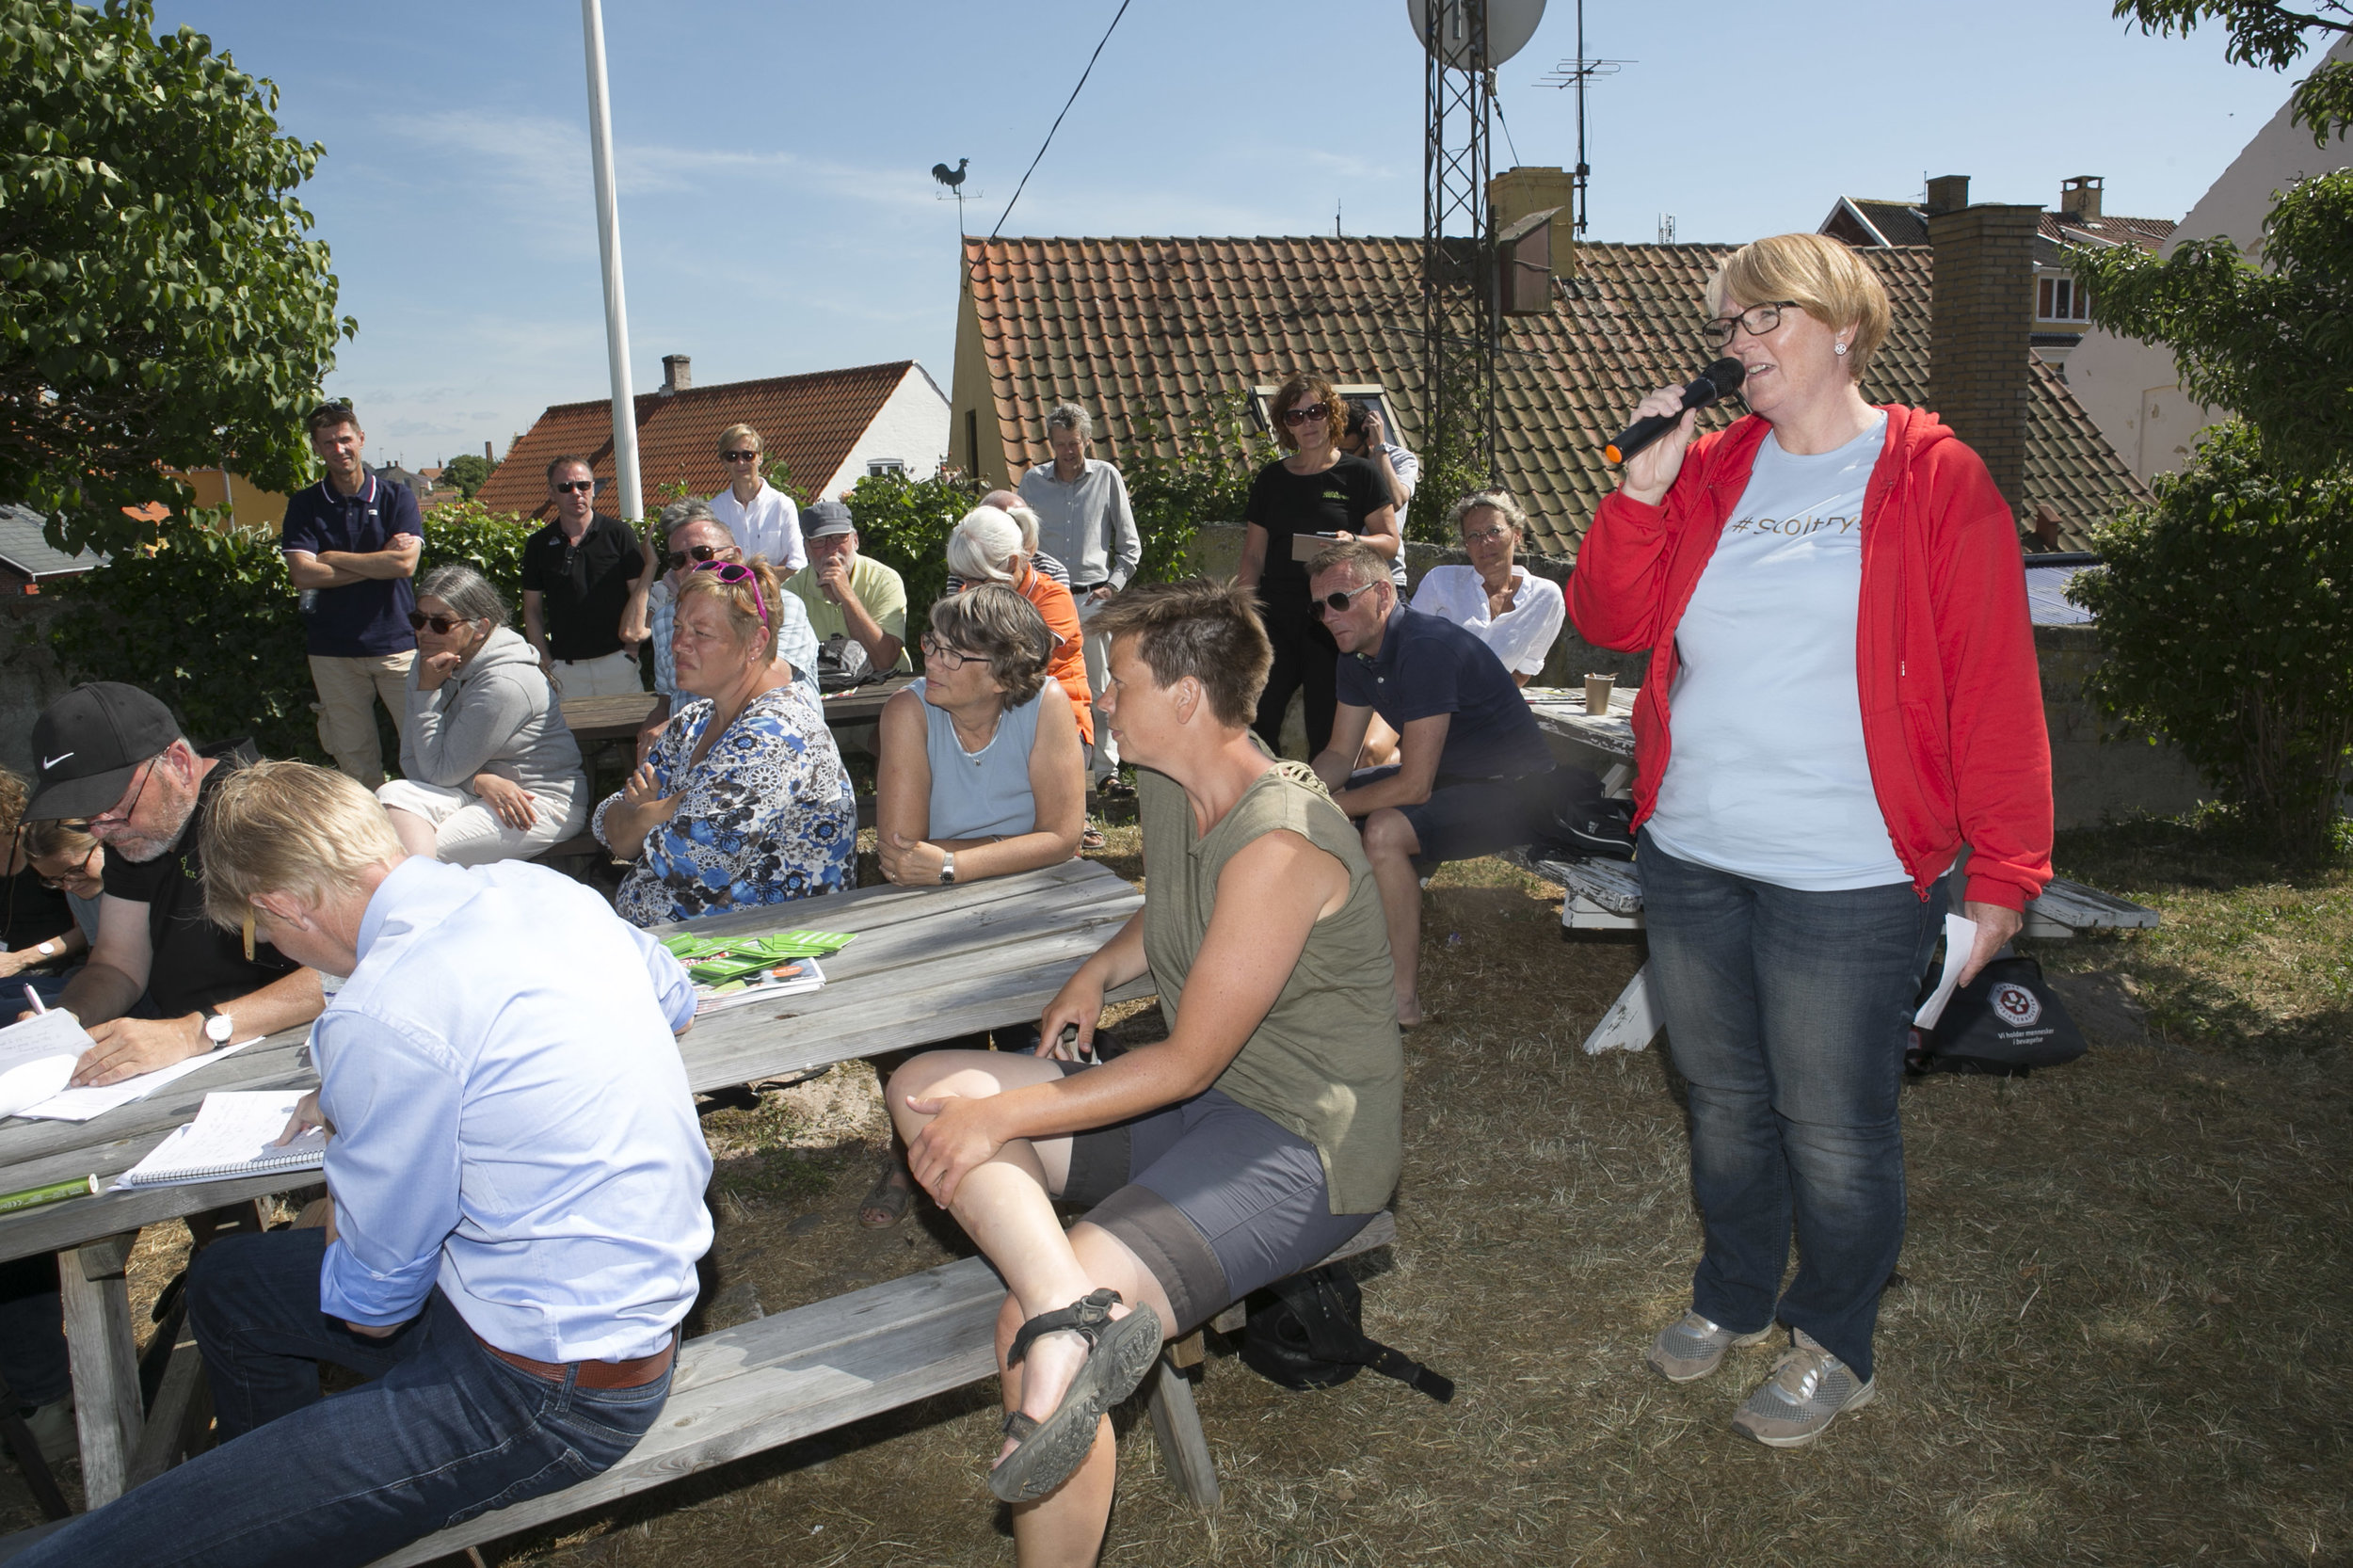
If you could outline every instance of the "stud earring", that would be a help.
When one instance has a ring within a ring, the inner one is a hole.
[[[1833,354],[1844,357],[1848,351],[1848,345],[1843,342],[1835,342],[1833,345]]]

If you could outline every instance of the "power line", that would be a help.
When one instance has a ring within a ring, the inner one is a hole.
[[[1501,99],[1498,94],[1493,100],[1497,119],[1502,127],[1512,152],[1514,165],[1520,164],[1521,160],[1516,149],[1515,140],[1513,136],[1505,115]]]
[[[1025,172],[1014,197],[991,232],[990,239],[995,239],[1026,186],[1028,180],[1043,158],[1062,122],[1081,90],[1103,49],[1132,0],[1122,0],[1119,8],[1096,49],[1072,93],[1054,121],[1032,164]]]

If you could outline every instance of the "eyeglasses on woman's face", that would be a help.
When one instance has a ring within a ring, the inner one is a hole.
[[[1312,404],[1293,407],[1284,411],[1281,417],[1283,424],[1295,427],[1312,423],[1327,423],[1331,414],[1328,404],[1319,402]]]
[[[91,870],[92,863],[102,856],[104,847],[94,844],[77,862],[70,862],[72,869],[63,871],[53,876],[44,874],[40,877],[40,886],[47,890],[62,890],[76,884],[96,879],[101,873]],[[66,824],[70,831],[88,832],[88,823]]]
[[[920,639],[920,645],[926,657],[927,663],[936,663],[943,671],[952,672],[970,663],[985,663],[985,656],[952,648],[936,633],[926,632]]]
[[[761,454],[757,450],[730,450],[721,454],[722,460],[728,463],[745,463],[757,461]]]
[[[1736,314],[1709,320],[1702,328],[1702,335],[1710,345],[1721,349],[1729,346],[1738,329],[1760,338],[1781,326],[1783,311],[1801,308],[1798,301],[1784,300],[1758,304]]]
[[[442,615],[430,615],[413,609],[406,616],[413,631],[422,632],[429,628],[437,635],[447,636],[469,623],[464,617]]]

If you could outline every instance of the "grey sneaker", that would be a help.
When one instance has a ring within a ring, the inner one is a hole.
[[[1733,1420],[1734,1431],[1767,1446],[1783,1448],[1801,1447],[1811,1443],[1839,1414],[1867,1405],[1875,1398],[1875,1380],[1858,1382],[1850,1368],[1801,1331],[1792,1330],[1793,1346],[1775,1366],[1772,1375],[1741,1404]]]
[[[56,1400],[33,1408],[22,1417],[37,1444],[43,1460],[53,1466],[78,1456],[78,1440],[72,1398],[70,1393]]]
[[[1737,1334],[1716,1324],[1695,1310],[1688,1310],[1682,1318],[1662,1330],[1645,1355],[1649,1365],[1668,1381],[1680,1384],[1697,1380],[1714,1371],[1731,1347],[1746,1347],[1764,1342],[1771,1334],[1771,1325],[1750,1334]]]

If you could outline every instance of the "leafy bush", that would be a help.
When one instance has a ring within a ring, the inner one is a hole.
[[[1252,481],[1263,464],[1282,455],[1273,439],[1258,427],[1245,394],[1231,392],[1220,397],[1206,415],[1180,427],[1175,417],[1162,408],[1129,422],[1133,431],[1164,426],[1178,454],[1171,458],[1142,448],[1123,455],[1122,472],[1144,548],[1134,582],[1160,582],[1183,575],[1187,552],[1196,530],[1203,525],[1241,523]]]
[[[977,504],[981,491],[976,484],[952,471],[918,480],[897,472],[872,475],[857,481],[845,499],[858,534],[859,552],[891,567],[904,580],[910,632],[925,624],[929,607],[942,594],[947,574],[946,541],[962,517]]]
[[[199,744],[252,734],[265,756],[328,761],[317,742],[313,686],[305,651],[304,629],[276,530],[228,525],[225,512],[195,511],[159,523],[156,549],[118,553],[106,565],[47,590],[60,601],[53,648],[62,669],[74,680],[114,680],[146,689],[167,704]],[[420,572],[452,561],[474,566],[519,609],[521,545],[535,524],[467,503],[439,508],[428,516]]]
[[[2167,733],[2251,832],[2290,854],[2318,856],[2333,847],[2339,780],[2353,735],[2353,470],[2312,478],[2288,477],[2264,458],[2255,432],[2235,423],[2211,432],[2187,469],[2155,481],[2156,502],[2127,514],[2095,535],[2105,570],[2077,574],[2070,597],[2097,616],[2106,655],[2088,688],[2105,712],[2134,727]]]
[[[148,690],[173,711],[193,741],[203,744],[251,734],[266,756],[327,761],[318,744],[312,683],[295,597],[275,530],[214,524],[224,512],[168,517],[156,527],[157,547],[117,553],[104,566],[48,589],[60,602],[52,647],[62,669],[74,680],[114,680]]]

